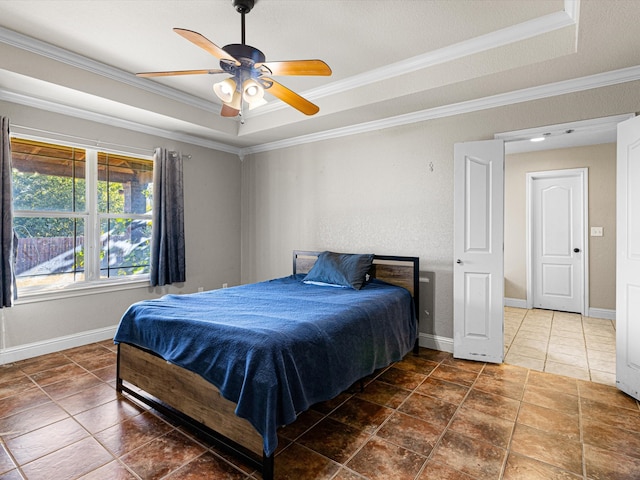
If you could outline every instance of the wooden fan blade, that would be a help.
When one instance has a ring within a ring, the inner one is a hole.
[[[238,115],[239,114],[239,110],[232,107],[226,104],[223,104],[221,112],[221,116],[226,117],[234,117]]]
[[[319,111],[319,107],[281,84],[268,77],[262,77],[264,87],[267,91],[296,109],[307,115],[314,115]]]
[[[167,76],[188,75],[211,74],[228,73],[223,70],[218,69],[214,70],[190,70],[170,71],[150,72],[146,72],[136,73],[136,76],[143,77],[156,77]]]
[[[197,46],[203,49],[220,60],[227,60],[234,63],[237,67],[241,65],[239,61],[205,37],[198,33],[190,30],[179,28],[173,28],[173,31],[177,33]]]
[[[326,63],[321,60],[299,60],[295,61],[281,61],[257,63],[255,64],[255,68],[259,69],[262,67],[266,67],[272,75],[304,75],[325,76],[329,76],[333,73],[331,69]]]

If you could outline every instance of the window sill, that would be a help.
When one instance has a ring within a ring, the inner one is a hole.
[[[39,290],[34,289],[20,293],[15,302],[16,305],[69,298],[81,296],[98,294],[146,287],[150,287],[148,276],[132,279],[94,282],[88,282],[81,284],[69,285],[55,289],[52,288]]]

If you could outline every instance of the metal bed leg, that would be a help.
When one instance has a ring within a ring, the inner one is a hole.
[[[118,344],[117,349],[117,354],[116,375],[117,378],[116,383],[116,389],[117,393],[122,394],[123,390],[123,381],[120,375],[120,344]]]
[[[263,451],[263,455],[262,474],[263,480],[274,480],[274,454],[267,456]]]

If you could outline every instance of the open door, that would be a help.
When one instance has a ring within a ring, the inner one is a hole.
[[[640,117],[636,117],[618,124],[617,153],[617,258],[616,297],[616,381],[618,388],[640,401],[640,187]]]
[[[504,221],[503,189],[504,175],[504,144],[502,140],[460,143],[454,145],[454,329],[454,357],[485,362],[502,363],[504,355],[504,325],[503,321],[504,273],[503,237]]]

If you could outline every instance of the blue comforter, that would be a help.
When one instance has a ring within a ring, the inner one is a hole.
[[[123,316],[115,336],[115,343],[124,342],[153,351],[171,363],[197,373],[217,387],[223,396],[237,404],[236,414],[248,420],[263,437],[265,454],[272,455],[277,445],[277,427],[293,422],[298,414],[315,403],[333,398],[361,378],[400,359],[412,349],[417,333],[413,302],[407,289],[372,280],[359,290],[310,285],[301,282],[303,275],[292,276],[226,289],[186,295],[167,295],[159,299],[142,301],[132,305]]]

